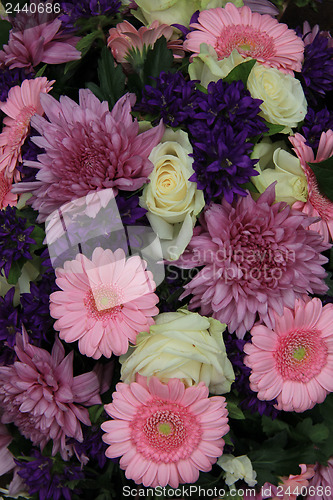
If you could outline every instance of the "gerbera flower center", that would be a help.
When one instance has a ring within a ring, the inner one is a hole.
[[[261,60],[261,59],[266,60],[275,55],[275,48],[273,40],[269,35],[250,26],[236,25],[226,26],[221,32],[219,37],[216,42],[215,49],[219,59],[222,59],[229,56],[235,48],[239,53],[246,57],[249,57]]]
[[[327,360],[328,352],[327,346],[317,330],[302,331],[295,330],[280,338],[276,352],[274,354],[277,368],[284,379],[301,382],[307,382],[320,373],[322,369],[325,365]]]
[[[99,286],[91,288],[85,296],[84,303],[88,311],[88,315],[93,318],[98,320],[109,319],[113,318],[120,312],[122,308],[123,294],[120,288],[116,285],[99,285]]]
[[[132,432],[131,437],[136,446],[137,450],[143,454],[147,459],[153,460],[157,463],[165,463],[176,462],[181,459],[185,459],[191,455],[198,445],[200,441],[202,432],[201,427],[196,417],[189,412],[187,408],[177,404],[159,400],[152,400],[148,406],[140,408],[132,424]]]

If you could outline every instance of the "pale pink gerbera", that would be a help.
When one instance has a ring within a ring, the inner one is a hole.
[[[174,40],[171,39],[174,33],[173,28],[166,24],[160,24],[156,19],[149,27],[141,26],[138,31],[132,24],[125,20],[124,22],[118,23],[116,27],[109,30],[108,45],[112,52],[113,57],[118,63],[127,64],[130,66],[131,62],[135,62],[139,56],[139,61],[147,52],[148,48],[152,48],[157,40],[162,36],[166,37],[168,49],[172,49],[175,57],[184,57],[184,52],[182,49],[183,41],[178,39]]]
[[[300,71],[304,52],[304,43],[296,34],[294,30],[288,29],[287,24],[282,24],[267,14],[263,15],[251,12],[250,8],[246,6],[238,8],[229,1],[224,8],[210,9],[199,13],[198,22],[190,25],[195,30],[189,33],[183,48],[196,54],[200,53],[200,44],[205,43],[213,46],[219,59],[227,58],[235,48],[244,57],[250,57],[267,66],[272,67],[293,75],[293,71]]]
[[[244,359],[244,363],[253,370],[250,376],[250,386],[253,391],[258,392],[258,399],[267,400],[277,399],[277,408],[286,411],[303,412],[324,401],[328,393],[333,391],[333,304],[328,304],[323,307],[320,299],[315,298],[306,302],[297,299],[293,310],[285,308],[282,316],[275,315],[275,329],[270,328],[264,325],[257,325],[251,330],[252,342],[245,345],[244,350],[247,355]]]
[[[7,116],[2,120],[5,126],[0,136],[0,171],[4,172],[5,177],[11,181],[14,175],[16,181],[19,177],[19,172],[15,170],[17,163],[22,160],[21,153],[21,148],[29,132],[31,119],[34,114],[42,115],[44,112],[40,102],[40,95],[49,92],[52,88],[53,81],[48,81],[44,76],[29,80],[27,79],[22,82],[21,86],[12,87],[9,91],[6,102],[0,103],[0,110],[4,112]]]
[[[13,28],[10,32],[8,44],[5,44],[0,52],[0,60],[11,69],[17,67],[24,67],[30,69],[42,62],[50,64],[58,64],[78,59],[81,57],[81,53],[74,47],[80,39],[70,34],[64,33],[61,29],[61,20],[55,19],[56,14],[52,12],[47,14],[44,3],[37,0],[31,0],[28,13],[20,11],[12,21]],[[43,6],[42,12],[38,12],[38,6],[41,2]],[[33,13],[33,3],[35,6],[35,12]]]
[[[302,491],[307,491],[309,484],[309,480],[313,477],[315,472],[312,466],[301,464],[299,466],[301,469],[301,474],[295,475],[291,475],[288,477],[280,477],[282,483],[278,487],[272,485],[272,490],[273,496],[271,500],[295,500],[298,498]]]
[[[100,248],[95,248],[91,260],[79,253],[75,260],[65,262],[64,267],[56,269],[57,285],[63,290],[52,293],[50,297],[50,314],[57,319],[54,328],[60,331],[60,337],[67,342],[79,341],[79,349],[82,354],[98,359],[103,355],[110,358],[112,354],[120,355],[127,352],[129,339],[134,344],[138,332],[148,332],[150,325],[154,324],[152,317],[158,313],[156,306],[159,297],[154,293],[155,287],[151,271],[145,271],[146,263],[138,256],[133,256],[127,259],[123,250],[119,249],[114,252]]]
[[[132,479],[138,484],[155,487],[169,485],[175,489],[180,483],[193,483],[198,479],[199,471],[208,472],[223,452],[224,442],[222,438],[229,430],[225,398],[220,396],[208,398],[209,392],[203,382],[187,389],[179,379],[171,379],[165,385],[155,377],[151,377],[147,384],[147,378],[137,375],[137,381],[130,384],[118,383],[111,404],[105,405],[105,410],[114,420],[104,422],[101,427],[106,433],[102,439],[110,445],[106,451],[106,457],[113,458],[121,456],[120,465],[128,479]]]
[[[100,386],[97,375],[93,372],[89,372],[73,377],[73,351],[65,357],[64,348],[58,338],[54,343],[51,353],[41,348],[29,344],[27,334],[23,330],[22,335],[17,333],[15,351],[19,360],[12,365],[0,367],[0,410],[2,423],[14,423],[24,437],[31,440],[34,445],[39,445],[42,450],[49,440],[53,440],[53,447],[52,454],[61,453],[64,459],[71,450],[66,443],[66,438],[74,438],[82,443],[83,437],[80,421],[86,425],[91,425],[87,408],[82,407],[101,403],[99,394]]]
[[[8,206],[15,206],[17,202],[17,195],[11,193],[12,184],[11,181],[6,178],[3,171],[0,171],[0,209],[2,209]]]
[[[39,221],[45,221],[48,215],[73,199],[84,197],[90,192],[113,187],[115,196],[119,190],[134,191],[143,186],[153,169],[153,164],[148,158],[151,151],[159,142],[164,132],[163,124],[139,134],[139,123],[131,117],[131,107],[135,102],[135,94],[126,94],[118,101],[110,113],[107,102],[100,102],[89,89],[81,89],[79,93],[79,105],[66,96],[62,96],[59,102],[49,95],[41,95],[41,102],[49,121],[39,116],[33,117],[31,124],[43,137],[33,137],[33,141],[47,152],[39,157],[37,162],[29,161],[26,165],[39,169],[35,182],[27,182],[17,185],[14,192],[32,192],[33,196],[29,201],[35,209],[39,211]]]
[[[323,280],[326,274],[321,265],[328,261],[320,253],[330,247],[317,232],[305,230],[314,221],[300,212],[292,209],[282,202],[275,203],[275,192],[273,184],[255,202],[250,195],[240,199],[231,205],[224,200],[220,204],[211,204],[200,219],[201,225],[195,228],[193,237],[180,261],[180,266],[190,268],[205,266],[186,286],[182,298],[190,294],[194,295],[189,304],[190,309],[200,308],[201,315],[211,316],[227,324],[230,332],[236,331],[239,337],[243,337],[246,331],[252,328],[258,314],[260,319],[274,327],[274,311],[282,315],[284,306],[293,307],[295,299],[307,293],[323,293],[328,289]]]
[[[306,176],[308,187],[308,200],[305,202],[297,202],[292,206],[312,217],[320,217],[321,221],[313,223],[309,228],[318,232],[323,236],[325,241],[329,241],[333,236],[333,203],[324,195],[320,193],[315,175],[308,163],[317,163],[330,158],[333,154],[333,129],[326,132],[322,132],[320,139],[316,158],[312,149],[306,144],[306,140],[301,134],[297,133],[289,138],[299,159]]]
[[[333,492],[333,456],[328,461],[327,466],[321,465],[318,462],[314,467],[315,474],[310,481],[308,491],[309,493],[305,500],[331,500]]]

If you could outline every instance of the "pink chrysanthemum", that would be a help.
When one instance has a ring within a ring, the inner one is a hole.
[[[137,381],[130,384],[118,383],[111,404],[105,405],[105,410],[114,420],[104,422],[101,427],[106,433],[102,439],[110,445],[106,451],[106,457],[113,458],[121,456],[120,467],[126,470],[125,474],[128,479],[132,479],[138,484],[155,487],[169,485],[175,489],[180,483],[193,483],[198,479],[199,471],[209,472],[217,459],[223,453],[224,442],[222,438],[229,430],[225,398],[220,396],[208,398],[209,390],[202,382],[187,389],[179,379],[170,379],[166,385],[153,376],[147,384],[147,378],[137,375]]]
[[[156,41],[163,35],[166,39],[168,48],[174,51],[174,57],[184,57],[184,52],[182,48],[183,42],[178,39],[171,39],[174,33],[173,28],[166,24],[160,24],[156,19],[149,27],[143,26],[138,30],[126,20],[117,24],[117,27],[109,29],[108,46],[112,52],[113,57],[118,63],[127,64],[137,57],[137,53],[142,54],[149,49],[148,48],[153,47]]]
[[[60,331],[60,337],[67,342],[79,341],[79,349],[82,354],[98,359],[103,355],[110,358],[112,354],[120,355],[127,352],[129,339],[134,344],[138,332],[148,332],[150,325],[154,324],[152,317],[159,313],[156,305],[158,298],[154,291],[156,287],[151,272],[145,270],[147,264],[138,256],[134,256],[127,259],[123,250],[119,249],[114,252],[100,248],[95,248],[91,260],[80,254],[72,261],[65,262],[64,267],[56,269],[57,285],[63,290],[52,293],[50,297],[50,314],[58,320],[54,324],[55,329]]]
[[[325,241],[329,241],[333,236],[333,203],[327,197],[320,193],[314,172],[306,163],[317,163],[327,159],[333,156],[333,129],[326,132],[322,132],[316,157],[314,155],[312,148],[306,145],[306,140],[301,134],[297,133],[289,138],[300,161],[302,167],[305,173],[308,185],[308,200],[305,202],[297,202],[292,206],[312,217],[320,217],[321,220],[312,224],[309,228],[318,232],[323,236]]]
[[[49,95],[41,95],[41,102],[49,121],[39,116],[33,117],[31,124],[42,135],[32,139],[37,145],[46,150],[46,154],[40,155],[37,162],[29,161],[26,165],[39,169],[36,182],[26,182],[15,186],[14,192],[32,192],[33,196],[29,201],[35,209],[39,211],[39,221],[44,221],[52,212],[73,199],[83,197],[93,191],[105,188],[113,188],[116,196],[118,190],[134,191],[143,186],[153,169],[153,164],[148,158],[151,151],[159,142],[164,132],[163,124],[139,134],[139,123],[131,117],[131,107],[135,102],[135,94],[126,94],[116,104],[110,113],[107,102],[100,102],[89,89],[80,89],[78,104],[66,96],[62,96],[59,102]]]
[[[201,219],[201,227],[195,228],[193,237],[180,261],[180,266],[191,268],[201,266],[205,266],[185,287],[185,291],[180,298],[193,294],[189,307],[193,309],[199,307],[203,316],[211,316],[227,324],[230,332],[236,331],[240,338],[253,326],[257,315],[269,325],[274,326],[274,310],[279,314],[283,314],[283,306],[293,307],[295,299],[306,293],[323,293],[328,289],[323,280],[326,275],[321,265],[328,261],[319,253],[330,247],[317,232],[305,230],[313,220],[300,212],[293,210],[283,202],[275,203],[275,192],[273,184],[255,202],[250,195],[240,199],[231,205],[224,200],[221,205],[211,204],[204,213]]]
[[[8,445],[11,443],[12,439],[5,425],[0,422],[0,477],[5,474],[12,470],[15,466],[14,457],[8,449]]]
[[[328,461],[327,466],[323,466],[318,463],[314,466],[315,476],[310,480],[308,490],[312,492],[313,494],[307,496],[305,500],[331,500],[333,492],[333,456]]]
[[[244,359],[244,363],[253,370],[250,376],[250,386],[253,391],[258,392],[258,399],[267,400],[277,399],[277,408],[286,411],[303,412],[324,401],[328,393],[333,391],[333,303],[322,307],[321,299],[315,298],[306,302],[302,300],[297,300],[293,310],[285,308],[282,316],[275,315],[275,329],[262,325],[257,325],[251,330],[252,342],[245,345],[244,350],[247,355]]]
[[[44,112],[40,102],[40,95],[47,93],[52,89],[52,85],[55,81],[49,81],[44,77],[38,77],[32,80],[27,79],[23,81],[21,86],[12,87],[9,91],[6,102],[0,103],[0,110],[4,112],[7,116],[2,120],[5,126],[0,136],[0,171],[4,172],[5,177],[11,181],[14,175],[15,180],[19,179],[19,172],[15,170],[17,163],[22,160],[21,153],[21,148],[29,132],[31,119],[34,114],[42,115]]]
[[[87,408],[82,407],[101,403],[99,394],[100,386],[97,375],[93,372],[89,372],[73,377],[73,351],[65,357],[65,351],[59,339],[55,340],[51,353],[41,348],[29,344],[27,335],[25,331],[21,334],[17,334],[15,349],[18,359],[13,365],[0,367],[0,407],[2,416],[1,423],[15,423],[22,435],[31,440],[34,445],[40,445],[41,450],[51,438],[53,442],[53,455],[59,451],[65,459],[71,449],[66,444],[66,436],[82,442],[83,436],[80,421],[87,425],[91,425]]]
[[[14,28],[10,31],[8,44],[5,44],[0,52],[0,60],[11,69],[18,67],[31,69],[41,63],[58,64],[74,60],[80,59],[81,53],[75,47],[80,38],[61,31],[61,22],[53,12],[47,14],[44,3],[37,0],[31,0],[29,10],[27,13],[21,11],[17,14],[12,23]],[[42,12],[38,11],[38,3],[42,3],[43,7]],[[35,13],[33,13],[32,4],[35,4]]]
[[[300,71],[304,52],[304,43],[296,34],[294,30],[288,29],[287,25],[280,23],[267,14],[263,15],[251,12],[250,8],[246,6],[238,8],[230,2],[223,8],[216,8],[203,11],[199,14],[198,22],[189,25],[196,30],[189,32],[183,48],[196,54],[200,53],[200,44],[205,43],[213,46],[219,59],[227,58],[235,48],[244,57],[250,57],[267,66],[272,67],[293,75],[293,71]]]

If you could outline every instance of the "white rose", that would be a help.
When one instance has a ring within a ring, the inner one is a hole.
[[[187,135],[182,130],[175,131],[167,129],[160,144],[153,148],[149,158],[154,165],[154,171],[149,175],[150,183],[145,186],[139,204],[148,211],[147,216],[154,231],[160,239],[163,257],[169,260],[176,260],[183,252],[191,239],[197,216],[205,205],[203,192],[197,189],[197,184],[188,180],[194,172],[192,166],[193,159],[188,156],[193,151]]]
[[[129,383],[135,380],[135,374],[139,373],[146,377],[156,376],[162,381],[167,381],[171,378],[179,378],[188,387],[203,381],[209,388],[210,392],[214,394],[222,394],[230,391],[231,385],[235,378],[232,366],[227,356],[222,334],[227,326],[212,318],[207,318],[195,313],[184,310],[159,314],[155,319],[155,325],[151,326],[149,333],[140,333],[136,340],[136,347],[130,347],[129,351],[119,359],[122,364],[121,373],[122,382]]]
[[[146,25],[151,24],[154,20],[158,20],[161,24],[165,23],[170,25],[175,24],[181,24],[187,27],[194,12],[218,7],[224,7],[228,0],[155,0],[136,0],[139,9],[131,11],[136,17]],[[234,0],[233,3],[238,7],[243,5],[243,0]]]
[[[249,486],[253,487],[257,483],[256,479],[256,473],[253,469],[252,464],[250,460],[246,455],[235,457],[232,455],[223,455],[218,459],[217,463],[226,473],[225,481],[228,486],[233,485],[236,481],[240,480],[244,480]]]
[[[251,180],[261,194],[264,190],[274,182],[277,182],[275,189],[276,197],[276,201],[283,201],[291,205],[297,201],[306,202],[308,198],[307,181],[305,175],[298,158],[287,151],[284,141],[272,143],[267,137],[254,147],[251,157],[260,159],[255,168],[259,173],[259,175],[251,178]]]
[[[283,73],[279,70],[274,68],[268,68],[260,64],[255,64],[248,78],[247,87],[250,92],[252,97],[263,100],[263,102],[260,107],[262,112],[262,116],[269,122],[275,124],[285,125],[284,133],[289,133],[293,127],[303,120],[307,112],[307,102],[300,82],[291,75]]]
[[[207,88],[210,82],[215,82],[226,77],[237,65],[244,62],[250,58],[244,59],[237,50],[233,50],[229,57],[219,60],[215,49],[210,45],[202,43],[200,46],[200,52],[197,56],[193,58],[193,62],[189,66],[189,75],[192,80],[199,80],[203,86]]]

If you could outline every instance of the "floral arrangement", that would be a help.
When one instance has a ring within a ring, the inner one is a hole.
[[[308,23],[293,29],[280,20],[284,7],[264,0],[139,0],[135,2],[112,0],[51,1],[34,0],[0,3],[0,121],[0,490],[3,498],[65,499],[169,498],[330,500],[333,492],[333,302],[331,241],[333,234],[333,112],[329,104],[333,93],[333,42],[330,33]]]

